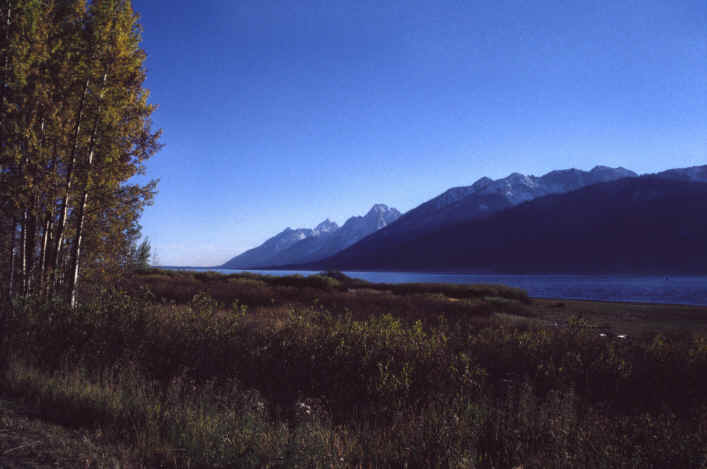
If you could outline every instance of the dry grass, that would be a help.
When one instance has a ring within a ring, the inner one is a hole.
[[[638,303],[626,303],[570,300],[533,299],[532,309],[534,314],[550,321],[565,322],[569,316],[581,316],[593,324],[616,333],[624,333],[636,336],[647,334],[657,331],[670,332],[690,331],[697,334],[707,335],[707,307],[701,306],[673,305]]]
[[[527,300],[512,289],[424,287],[418,285],[380,288],[358,282],[347,286],[345,279],[271,279],[266,277],[151,273],[144,277],[146,284],[155,281],[160,295],[140,293],[138,275],[128,294],[113,291],[75,311],[57,310],[51,305],[31,305],[12,313],[4,352],[9,359],[0,377],[0,392],[26,404],[40,418],[73,426],[65,438],[88,436],[88,446],[66,444],[67,458],[96,465],[137,461],[153,467],[517,467],[704,467],[707,442],[707,338],[702,329],[679,329],[684,324],[695,325],[707,318],[707,309],[571,301]],[[12,442],[19,457],[37,446],[30,431],[25,440]],[[636,327],[629,340],[599,335],[600,331],[624,332],[626,327]],[[129,451],[101,446],[107,439],[125,444]],[[662,324],[661,332],[648,331],[645,320]],[[197,292],[187,300],[180,299],[186,290]]]
[[[146,467],[129,447],[116,445],[114,441],[107,440],[100,430],[71,429],[45,421],[34,411],[13,401],[0,399],[0,468],[9,469],[32,468],[36,469],[63,468],[109,468],[136,469]]]

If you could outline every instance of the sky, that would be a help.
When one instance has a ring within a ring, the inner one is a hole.
[[[707,6],[703,0],[530,1],[236,0],[132,0],[142,26],[150,102],[160,107],[153,115],[153,126],[163,130],[163,149],[147,163],[146,179],[160,179],[155,204],[146,209],[140,222],[160,265],[216,266],[287,228],[314,227],[327,217],[341,225],[350,216],[365,214],[375,202],[406,212],[451,187],[469,185],[482,176],[501,178],[513,172],[537,175],[571,167],[588,170],[598,164],[625,167],[641,174],[707,163]]]

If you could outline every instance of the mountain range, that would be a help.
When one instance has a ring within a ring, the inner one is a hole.
[[[370,237],[310,268],[352,270],[456,271],[508,273],[606,273],[701,274],[707,273],[707,212],[707,182],[694,181],[652,176],[641,176],[592,185],[575,191],[540,197],[485,217],[446,226],[411,239]]]
[[[304,228],[294,229],[288,228],[269,239],[259,246],[234,257],[224,264],[222,268],[251,268],[267,266],[275,267],[280,265],[313,262],[318,261],[335,254],[348,247],[365,237],[397,220],[400,216],[400,212],[394,208],[390,208],[383,204],[376,204],[363,216],[354,216],[348,219],[341,227],[327,219],[313,229]]]
[[[690,259],[666,258],[659,262],[656,251],[676,251],[674,244],[691,245],[687,240],[705,239],[694,234],[704,232],[699,212],[685,212],[684,207],[695,209],[703,206],[702,187],[707,185],[707,166],[675,169],[641,177],[627,169],[598,166],[589,171],[573,169],[553,171],[540,177],[514,173],[503,179],[481,178],[469,186],[452,188],[401,216],[366,231],[354,242],[334,244],[338,229],[324,235],[304,234],[267,262],[247,267],[277,266],[290,268],[359,270],[452,270],[514,272],[573,272],[694,271],[699,269]],[[279,238],[302,230],[286,230],[256,249],[282,244]],[[693,248],[697,260],[706,250],[707,243],[697,243]],[[668,210],[667,199],[678,205]],[[574,245],[573,252],[558,247]]]
[[[433,230],[439,229],[443,226],[483,217],[533,199],[552,194],[569,192],[592,184],[611,181],[627,177],[634,177],[638,174],[623,168],[611,168],[604,166],[597,166],[590,171],[572,169],[552,171],[540,177],[530,176],[514,173],[505,178],[493,180],[484,176],[469,186],[457,187],[450,189],[404,214],[398,221],[375,235],[376,239],[392,238],[411,239]]]

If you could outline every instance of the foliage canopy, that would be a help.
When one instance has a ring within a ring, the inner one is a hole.
[[[138,185],[130,178],[144,172],[144,162],[158,151],[160,131],[152,131],[150,117],[155,107],[148,103],[148,91],[143,88],[145,52],[140,48],[141,28],[128,0],[0,0],[0,228],[2,233],[0,263],[4,279],[4,293],[7,297],[60,296],[73,305],[77,302],[79,278],[91,276],[103,279],[114,276],[132,264],[131,251],[140,229],[138,220],[143,208],[155,195],[156,181]]]

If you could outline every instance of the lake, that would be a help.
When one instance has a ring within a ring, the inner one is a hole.
[[[486,284],[501,284],[525,289],[531,297],[547,298],[676,304],[707,305],[707,276],[641,276],[619,275],[536,275],[432,273],[406,272],[371,272],[343,271],[348,276],[373,282],[396,283],[422,282],[427,283]],[[307,276],[318,273],[310,271],[262,270],[251,270],[255,273],[270,275],[288,275],[299,274]],[[228,274],[247,271],[234,269],[174,268],[181,270],[204,271],[215,271]]]

